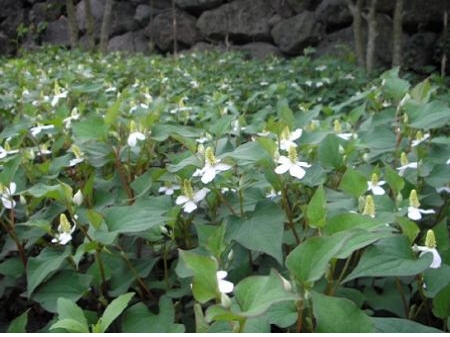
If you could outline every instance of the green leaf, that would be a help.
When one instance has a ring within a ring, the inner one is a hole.
[[[39,183],[24,191],[34,197],[39,198],[45,197],[49,198],[54,199],[60,202],[64,205],[72,203],[72,188],[68,185],[64,183],[61,183],[57,185],[47,185]]]
[[[27,268],[27,287],[28,297],[30,298],[34,290],[48,277],[61,267],[66,258],[71,254],[71,246],[65,246],[63,250],[59,247],[48,247],[43,249],[39,255],[35,257],[31,257],[28,261]]]
[[[426,284],[425,295],[429,298],[435,298],[440,291],[448,285],[450,278],[450,265],[442,264],[440,268],[434,269],[430,268],[425,271],[423,275],[424,279],[424,283]]]
[[[427,103],[429,100],[433,92],[437,90],[431,86],[430,80],[431,79],[427,78],[426,79],[419,83],[413,88],[412,88],[410,92],[411,98],[420,103]]]
[[[242,311],[242,312],[238,314],[246,317],[255,317],[264,313],[273,305],[281,302],[298,300],[298,296],[292,292],[287,291],[284,286],[280,275],[272,269],[269,276],[251,276],[246,278],[237,284],[234,291],[236,299]]]
[[[433,308],[432,310],[434,315],[438,317],[443,319],[447,319],[450,315],[450,284],[449,284],[444,288],[438,292],[433,300]]]
[[[174,323],[175,317],[175,307],[170,298],[166,296],[161,296],[159,303],[159,314],[157,315],[153,314],[142,302],[140,302],[127,309],[122,316],[122,332],[127,333],[184,333],[184,325]]]
[[[329,261],[341,250],[344,245],[348,235],[347,233],[339,233],[338,235],[330,236],[315,237],[309,238],[295,248],[286,258],[286,265],[289,271],[296,277],[298,281],[302,283],[308,287],[308,283],[311,283],[320,279],[327,269]]]
[[[5,276],[9,276],[15,278],[22,276],[25,272],[24,264],[22,262],[19,257],[11,257],[0,263],[0,274]]]
[[[85,332],[89,332],[88,323],[82,309],[72,300],[66,298],[60,297],[57,301],[57,311],[59,320],[64,319],[73,319],[84,325],[86,328]]]
[[[397,216],[396,221],[399,225],[403,234],[408,238],[411,245],[414,243],[417,236],[420,233],[420,229],[418,225],[413,221],[409,220],[409,218],[403,217],[398,217]]]
[[[409,121],[409,126],[413,128],[428,130],[431,129],[440,128],[450,122],[450,108],[443,102],[436,100],[434,100],[429,103],[423,104],[419,104],[409,101],[405,104],[404,109],[408,115]]]
[[[68,318],[64,318],[66,319],[59,320],[55,323],[51,325],[49,329],[51,330],[62,329],[66,330],[67,332],[78,333],[88,333],[89,331],[88,329],[86,332],[86,326],[82,323],[74,319]]]
[[[375,332],[375,327],[369,316],[368,316],[362,311],[351,301],[347,299],[327,296],[312,291],[311,296],[313,303],[313,310],[314,316],[317,322],[316,333],[368,333]]]
[[[326,197],[325,190],[321,184],[316,190],[309,203],[307,207],[307,211],[308,225],[313,228],[320,228],[325,225],[326,217]]]
[[[106,138],[107,128],[105,122],[103,118],[99,116],[94,116],[90,115],[86,120],[72,123],[72,129],[74,136],[76,140],[82,143],[88,141],[102,141]]]
[[[368,187],[368,182],[365,176],[359,172],[349,167],[348,167],[339,184],[339,189],[352,196],[356,198],[362,195],[367,191]]]
[[[403,189],[405,183],[402,177],[398,174],[396,170],[393,169],[389,166],[385,166],[385,174],[386,180],[389,185],[392,189],[393,191],[397,193]]]
[[[7,330],[6,333],[27,333],[26,329],[28,322],[28,313],[30,309],[27,309],[26,311],[17,317],[13,319],[9,325]]]
[[[164,215],[172,205],[172,201],[169,197],[163,196],[161,197],[151,197],[147,199],[138,201],[130,206],[111,207],[104,212],[105,221],[110,232],[127,233],[141,232],[152,228],[159,225],[164,225],[167,219]]]
[[[399,69],[398,67],[387,71],[380,76],[383,80],[382,88],[384,93],[390,98],[394,99],[397,103],[401,100],[406,93],[410,87],[410,83],[409,82],[398,77]]]
[[[360,228],[353,228],[355,229],[345,231],[345,235],[349,235],[347,236],[345,245],[333,256],[339,259],[344,259],[350,256],[353,252],[357,250],[365,247],[383,238],[390,237],[394,235],[391,231],[382,231],[370,232]],[[341,237],[337,235],[342,233],[338,233],[333,236]],[[344,233],[341,234],[344,235]]]
[[[356,213],[343,213],[335,216],[327,220],[324,230],[324,232],[328,235],[349,229],[355,228],[359,228],[371,231],[379,229],[386,229],[386,224],[379,220],[372,218],[368,216]]]
[[[227,153],[227,157],[233,158],[239,166],[253,165],[263,160],[273,160],[267,152],[263,148],[259,143],[255,141],[251,141],[243,144],[237,147],[233,152]]]
[[[443,331],[406,319],[399,318],[381,317],[370,317],[371,321],[375,324],[376,332],[379,333],[442,333]]]
[[[218,287],[218,283],[216,273],[218,269],[217,262],[209,256],[201,255],[187,251],[179,250],[179,255],[188,268],[192,270],[193,274],[192,290],[194,297],[198,302],[203,303],[216,298],[220,298],[220,293]]]
[[[292,128],[295,124],[295,120],[294,115],[292,111],[289,106],[289,103],[287,99],[283,98],[278,100],[276,106],[276,108],[279,120],[281,121]]]
[[[44,309],[50,312],[57,312],[57,304],[58,298],[62,297],[69,300],[76,301],[79,299],[90,289],[92,277],[89,275],[83,274],[70,270],[63,270],[54,275],[47,281],[39,286],[34,292],[30,298],[39,303]]]
[[[318,150],[318,156],[320,162],[324,168],[339,168],[343,163],[342,155],[339,152],[339,141],[336,135],[330,134],[325,137],[325,139],[321,141]]]
[[[239,228],[234,234],[232,238],[233,239],[245,247],[249,249],[265,253],[273,257],[282,264],[283,259],[282,254],[282,243],[285,217],[280,207],[274,202],[264,200],[257,203],[255,210],[250,219],[244,221]]]
[[[102,316],[94,327],[92,332],[99,332],[104,333],[116,318],[124,311],[132,297],[135,296],[133,292],[121,295],[112,301],[106,308]]]
[[[367,248],[363,254],[357,266],[341,283],[347,282],[356,278],[365,277],[409,276],[416,275],[424,271],[430,266],[432,259],[432,254],[425,254],[417,260],[412,257],[412,251],[408,239],[404,236],[397,236],[386,238]]]
[[[123,99],[123,97],[121,94],[107,110],[106,115],[105,113],[104,120],[106,125],[112,125],[117,122],[117,119],[120,113],[120,107],[122,103]]]

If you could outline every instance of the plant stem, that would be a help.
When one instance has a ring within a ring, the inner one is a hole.
[[[288,219],[289,228],[290,228],[295,238],[297,244],[300,244],[301,241],[295,229],[295,225],[293,221],[293,212],[287,196],[287,188],[283,185],[282,191],[283,203]]]
[[[113,148],[114,158],[115,156],[114,164],[119,174],[122,184],[123,187],[127,194],[128,198],[128,203],[131,205],[133,203],[134,195],[132,190],[131,189],[122,164],[120,160],[120,152],[119,148]]]

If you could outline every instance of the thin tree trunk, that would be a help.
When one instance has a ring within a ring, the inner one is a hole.
[[[177,32],[177,20],[176,13],[175,2],[176,1],[172,0],[172,14],[173,38],[173,53],[176,58],[178,51],[178,44],[177,37],[178,39]]]
[[[448,11],[447,4],[443,15],[443,54],[441,60],[441,77],[444,77],[446,72],[447,60],[447,43],[446,43],[448,35]]]
[[[376,43],[377,31],[376,8],[377,0],[371,0],[368,17],[367,22],[368,20],[368,34],[367,41],[366,64],[366,69],[368,73],[372,72],[374,67]]]
[[[392,67],[400,67],[402,63],[402,38],[403,32],[402,28],[403,6],[403,0],[396,0],[393,19],[393,50]]]
[[[74,49],[78,47],[78,24],[76,18],[76,12],[73,0],[66,0],[66,10],[68,21],[70,38],[71,48]]]
[[[88,50],[92,52],[95,48],[94,24],[94,20],[91,7],[91,3],[90,0],[84,0],[85,13],[86,17],[86,32],[88,39]]]
[[[100,39],[100,50],[102,53],[106,53],[107,51],[108,44],[110,32],[111,22],[112,16],[112,12],[114,0],[106,0],[103,16],[101,28]]]
[[[364,39],[362,29],[362,12],[363,0],[356,0],[356,3],[353,2],[353,0],[347,0],[347,3],[353,17],[353,25],[352,23],[355,45],[355,51],[357,59],[358,65],[363,68],[365,68],[365,59],[364,54],[365,56]]]

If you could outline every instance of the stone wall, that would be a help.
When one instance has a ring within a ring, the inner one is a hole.
[[[283,55],[288,57],[302,54],[306,47],[314,47],[319,54],[347,53],[353,47],[352,17],[344,0],[175,0],[176,8],[174,13],[171,0],[116,0],[114,4],[110,38],[108,47],[110,51],[142,52],[147,53],[155,52],[166,53],[173,51],[174,41],[173,18],[177,19],[176,39],[179,50],[219,48],[245,51],[255,57],[264,57],[268,55]],[[70,45],[67,20],[65,14],[65,0],[0,0],[0,54],[14,54],[20,47],[31,48],[46,43],[66,46]],[[413,68],[436,63],[443,23],[443,14],[447,0],[404,0],[404,41],[405,61]],[[389,65],[392,52],[392,16],[395,0],[379,0],[377,17],[379,30],[376,49],[377,59],[380,64]],[[86,23],[83,0],[75,1],[81,46],[86,45]],[[95,35],[98,40],[105,0],[91,0],[92,11],[95,19]]]

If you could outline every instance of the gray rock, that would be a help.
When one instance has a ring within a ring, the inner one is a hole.
[[[0,0],[0,9],[1,7],[0,14],[0,19],[3,19],[15,14],[18,11],[22,8],[23,8],[23,1],[9,0]]]
[[[223,5],[216,9],[203,12],[197,22],[197,26],[200,30],[203,36],[214,39],[223,39],[228,33],[230,40],[240,43],[259,41],[271,41],[270,30],[270,26],[268,22],[276,12],[272,5],[271,1],[267,0],[240,0]]]
[[[353,30],[351,26],[346,28],[342,29],[326,35],[315,48],[318,56],[334,56],[341,57],[345,59],[354,58],[354,41]]]
[[[315,12],[316,14],[317,20],[325,25],[327,31],[335,31],[348,26],[352,24],[353,18],[351,13],[345,0],[323,0],[317,8]]]
[[[282,52],[288,55],[296,55],[302,52],[305,47],[317,45],[322,37],[323,26],[321,24],[317,23],[314,12],[306,11],[293,17],[280,22],[272,29],[271,33],[275,43]]]
[[[108,45],[108,51],[118,51],[131,53],[134,52],[138,52],[146,54],[149,52],[149,42],[145,35],[143,31],[130,32],[116,36],[110,39]]]
[[[65,3],[59,0],[49,0],[45,2],[39,2],[34,4],[29,14],[30,21],[34,22],[36,24],[40,22],[45,22],[57,20],[63,13],[64,5]]]
[[[438,39],[438,35],[434,33],[429,32],[427,33],[419,33],[415,34],[410,37],[405,41],[405,45],[403,57],[403,61],[406,68],[413,70],[417,72],[423,72],[425,67],[429,66],[433,63],[433,59],[434,53]]]
[[[42,36],[42,42],[55,45],[70,46],[70,39],[68,23],[66,17],[62,17],[58,20],[49,22],[46,29]]]
[[[280,57],[283,55],[278,48],[272,44],[268,43],[260,42],[251,43],[241,46],[237,46],[237,50],[241,51],[248,55],[252,58],[259,59],[265,59],[271,57]]]
[[[172,51],[174,42],[173,25],[173,16],[172,11],[165,11],[154,18],[146,28],[145,33],[156,46],[163,52]],[[185,49],[190,47],[200,40],[200,35],[196,27],[196,21],[194,17],[182,11],[176,10],[175,13],[177,25],[177,40],[179,49]]]
[[[180,8],[189,11],[197,12],[201,12],[209,9],[214,8],[222,4],[224,0],[175,0],[176,5]]]

